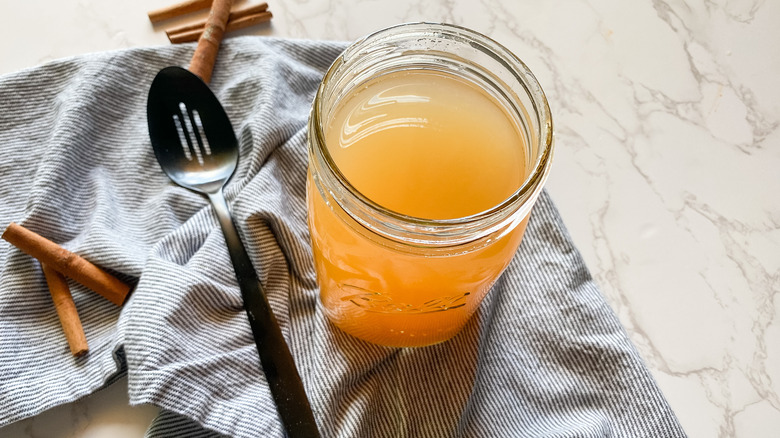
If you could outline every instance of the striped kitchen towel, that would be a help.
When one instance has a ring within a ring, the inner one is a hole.
[[[0,78],[0,228],[13,220],[131,281],[135,290],[121,309],[77,284],[70,284],[91,349],[85,357],[70,356],[38,262],[0,240],[0,426],[89,394],[127,373],[131,403],[152,403],[164,409],[147,434],[151,437],[203,436],[272,437],[283,435],[255,349],[221,231],[205,198],[170,183],[155,161],[146,129],[146,96],[153,76],[166,65],[187,65],[194,46],[188,45],[106,52],[60,60]],[[318,302],[305,210],[306,123],[312,98],[324,71],[345,46],[338,43],[243,37],[224,42],[211,86],[229,114],[240,144],[240,165],[226,191],[243,238],[292,351],[324,437],[676,437],[685,435],[645,365],[586,269],[547,193],[540,196],[521,248],[476,315],[455,339],[435,346],[416,349],[385,348],[358,341],[329,325]]]

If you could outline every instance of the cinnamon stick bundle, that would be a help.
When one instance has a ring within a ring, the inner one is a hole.
[[[269,5],[265,2],[230,11],[228,18],[228,27],[230,22],[243,17],[267,11]],[[166,34],[170,37],[170,35],[195,30],[201,30],[205,27],[207,19],[199,20],[192,23],[183,25],[166,30]]]
[[[74,356],[78,357],[88,352],[88,346],[85,334],[66,279],[63,275],[45,264],[42,264],[42,269],[47,282],[54,305],[71,352]]]
[[[83,258],[61,247],[55,243],[15,223],[11,223],[4,232],[1,237],[27,254],[37,259],[43,264],[80,283],[117,305],[121,307],[130,291],[130,287],[112,275]]]
[[[210,39],[220,28],[214,28],[214,24],[220,22],[224,9],[219,0],[185,0],[184,2],[149,12],[149,18],[153,23],[189,13],[202,9],[211,8],[209,18],[166,30],[169,41],[173,44],[198,41],[204,35]],[[270,21],[274,15],[268,10],[268,4],[264,2],[232,11],[227,7],[228,13],[226,25],[222,26],[222,34],[238,30],[261,23]],[[214,17],[215,21],[209,26],[208,22]],[[207,27],[212,30],[206,32]]]
[[[255,5],[230,12],[225,32],[230,32],[238,30],[260,23],[270,21],[273,16],[271,12],[267,10],[268,6],[266,2]],[[204,19],[190,24],[181,26],[167,30],[166,33],[171,43],[177,44],[178,43],[193,42],[198,40],[204,31],[206,22]]]

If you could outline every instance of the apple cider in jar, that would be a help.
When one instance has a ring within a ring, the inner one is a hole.
[[[462,328],[516,252],[532,207],[548,172],[552,146],[552,126],[543,92],[525,66],[499,45],[485,37],[460,27],[422,23],[399,26],[381,31],[353,45],[333,64],[315,98],[309,129],[310,160],[307,188],[309,223],[321,300],[328,318],[342,330],[361,339],[387,346],[424,346],[448,340]]]

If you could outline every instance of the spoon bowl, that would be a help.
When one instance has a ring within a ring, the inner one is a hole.
[[[188,70],[178,67],[167,67],[159,72],[152,83],[148,97],[147,116],[152,145],[157,159],[165,173],[177,184],[202,193],[211,193],[222,189],[235,171],[238,161],[238,145],[231,123],[219,101],[202,80]]]

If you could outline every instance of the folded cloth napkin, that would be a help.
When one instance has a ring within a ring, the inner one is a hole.
[[[172,184],[159,168],[152,151],[146,124],[146,97],[152,79],[163,66],[188,64],[193,45],[125,50],[74,57],[0,77],[0,226],[18,222],[130,281],[136,288],[122,309],[75,283],[70,285],[91,349],[85,357],[71,357],[37,261],[0,240],[0,426],[92,393],[126,373],[131,404],[150,403],[163,408],[147,436],[283,436],[263,374],[221,232],[205,198]],[[474,317],[457,337],[439,345],[414,349],[385,348],[365,343],[340,332],[326,320],[319,303],[306,222],[305,179],[307,164],[305,126],[313,96],[323,73],[345,44],[241,36],[224,42],[211,84],[233,123],[240,146],[240,166],[225,191],[241,234],[291,348],[324,437],[486,437],[490,436],[601,437],[677,437],[685,434],[640,357],[589,274],[546,192],[538,201],[519,252]]]

